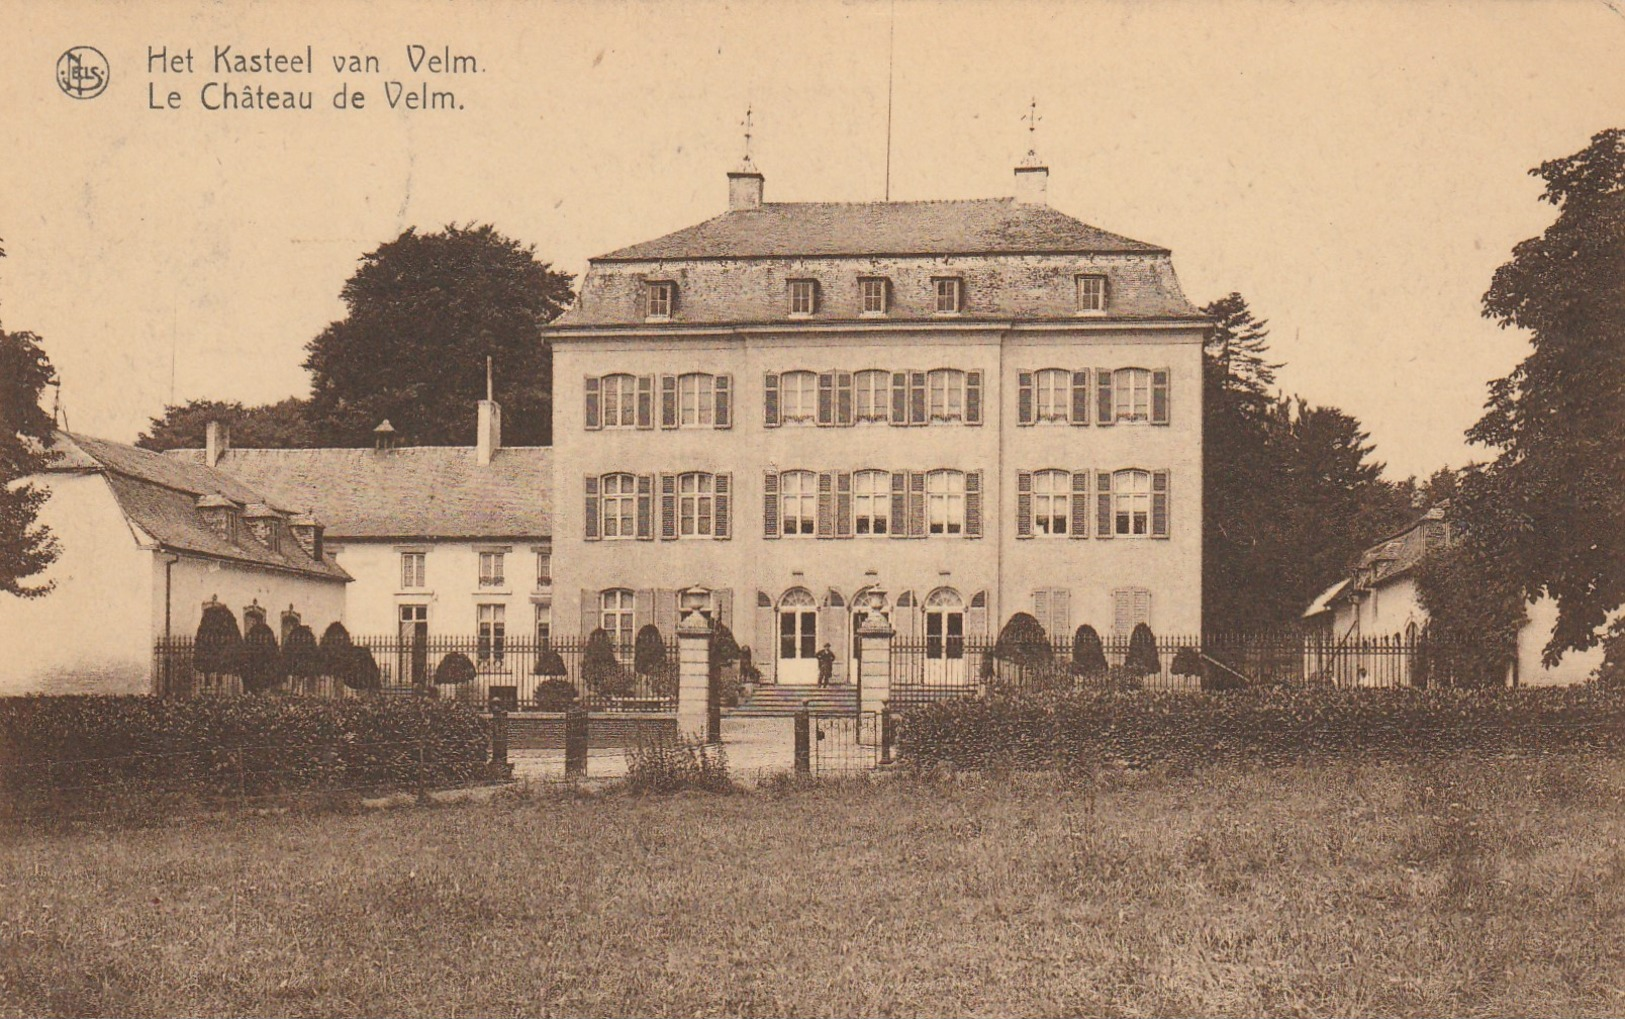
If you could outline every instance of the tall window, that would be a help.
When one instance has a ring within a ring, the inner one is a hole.
[[[552,582],[551,573],[551,556],[550,551],[536,551],[536,586],[540,588],[550,587]]]
[[[603,477],[601,487],[601,535],[606,539],[635,537],[636,489],[636,478],[630,474],[611,474]]]
[[[1037,471],[1033,476],[1033,524],[1035,533],[1061,535],[1066,534],[1068,530],[1071,476],[1068,472],[1055,470]]]
[[[935,298],[935,312],[940,313],[959,313],[962,309],[963,284],[959,277],[938,277],[933,279]]]
[[[965,511],[965,476],[963,472],[948,470],[931,471],[926,478],[926,505],[929,534],[959,534],[963,532]]]
[[[551,635],[551,604],[536,604],[535,608],[535,637],[538,647],[544,647],[549,644]]]
[[[401,553],[401,588],[406,589],[422,588],[426,586],[426,554],[419,552]]]
[[[882,370],[864,370],[854,374],[854,404],[856,421],[888,421],[890,413],[891,385],[890,373]]]
[[[963,601],[957,592],[944,588],[933,592],[926,600],[925,609],[926,637],[926,655],[928,659],[958,660],[964,658],[964,622]]]
[[[683,474],[678,478],[679,486],[678,499],[679,535],[683,537],[708,536],[713,534],[714,488],[714,474],[696,472]]]
[[[477,606],[478,629],[477,656],[482,665],[501,664],[505,651],[505,606],[500,604],[482,604]]]
[[[1148,369],[1124,368],[1113,372],[1112,387],[1114,419],[1118,421],[1146,421],[1150,420],[1151,400],[1151,373]]]
[[[1077,311],[1082,312],[1097,312],[1106,310],[1106,278],[1101,275],[1081,275],[1076,278],[1077,294]]]
[[[601,382],[602,417],[603,428],[629,427],[635,427],[637,405],[636,378],[629,374],[612,374],[603,378]]]
[[[1149,472],[1138,470],[1123,470],[1113,473],[1112,481],[1114,533],[1119,536],[1148,536],[1150,529],[1151,477]]]
[[[817,295],[817,283],[812,280],[790,280],[789,285],[789,310],[791,315],[811,315],[816,311]]]
[[[678,381],[679,403],[679,426],[684,427],[713,427],[715,406],[714,376],[702,373],[683,374]]]
[[[800,534],[811,535],[815,533],[816,515],[816,475],[809,471],[791,471],[781,474],[781,497],[782,534],[787,536]]]
[[[791,371],[780,376],[781,407],[781,420],[787,423],[796,422],[814,422],[816,417],[816,399],[817,375],[810,371]]]
[[[479,587],[505,587],[504,553],[496,551],[479,552]]]
[[[670,318],[675,301],[675,282],[652,282],[647,285],[646,316],[652,318]]]
[[[600,625],[606,632],[618,650],[633,641],[634,595],[632,591],[627,589],[609,589],[600,593]]]
[[[888,310],[888,280],[884,278],[862,278],[860,282],[861,312],[866,315],[885,314]]]
[[[1065,369],[1043,369],[1035,374],[1036,398],[1036,416],[1038,421],[1068,421],[1071,401],[1071,374]]]
[[[930,371],[928,378],[929,415],[932,420],[962,420],[964,416],[965,394],[965,372],[946,368]]]
[[[886,535],[890,529],[890,475],[888,471],[859,471],[854,477],[854,530],[857,535]]]

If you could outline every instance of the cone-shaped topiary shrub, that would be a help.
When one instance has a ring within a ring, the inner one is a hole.
[[[622,667],[616,657],[614,648],[607,632],[602,628],[596,628],[589,636],[583,652],[582,665],[582,674],[588,688],[601,696],[614,697],[628,696],[634,688],[634,676]]]
[[[1130,634],[1129,648],[1124,666],[1134,675],[1147,675],[1161,672],[1160,659],[1157,652],[1155,638],[1149,626],[1144,623],[1138,623]]]
[[[308,679],[323,675],[320,650],[313,632],[309,626],[301,624],[290,630],[282,646],[282,667],[285,675],[298,679]]]
[[[472,682],[477,677],[477,670],[467,655],[459,652],[454,652],[445,656],[440,662],[435,670],[434,681],[437,686],[456,686]]]
[[[566,676],[568,671],[561,654],[549,646],[542,646],[537,652],[533,669],[533,675],[559,677]]]
[[[270,689],[281,683],[284,677],[281,658],[275,634],[264,620],[253,623],[243,641],[241,674],[244,692],[257,693]]]
[[[550,678],[537,685],[535,696],[537,710],[551,712],[562,712],[571,707],[578,697],[576,687],[565,678]]]
[[[1199,650],[1193,646],[1187,645],[1179,648],[1176,653],[1170,670],[1174,675],[1187,676],[1202,676],[1204,671]]]
[[[709,661],[713,668],[718,668],[739,660],[741,655],[741,649],[729,628],[718,620],[714,625],[709,645]]]
[[[652,624],[646,624],[638,630],[634,643],[634,670],[639,674],[652,677],[662,670],[666,663],[666,644],[658,628]]]
[[[368,647],[352,646],[350,650],[349,662],[342,680],[348,688],[363,692],[376,691],[381,688],[381,670]]]
[[[237,672],[240,665],[242,638],[236,618],[229,608],[217,601],[212,600],[204,606],[195,638],[193,652],[193,667],[196,672],[212,675]]]
[[[1102,642],[1096,630],[1087,623],[1078,627],[1074,635],[1072,649],[1072,663],[1073,671],[1081,675],[1097,675],[1105,672],[1108,666]]]
[[[1023,612],[1012,615],[999,634],[993,652],[995,658],[1025,667],[1035,667],[1048,664],[1052,657],[1052,653],[1048,638],[1042,626],[1034,616]]]
[[[319,645],[322,674],[344,681],[349,685],[346,676],[354,660],[351,650],[353,645],[347,630],[342,623],[335,621],[328,626],[323,634]]]

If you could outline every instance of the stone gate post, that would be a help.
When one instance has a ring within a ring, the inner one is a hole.
[[[858,627],[859,645],[860,711],[864,713],[875,712],[876,716],[890,696],[889,690],[891,673],[891,646],[894,632],[887,618],[880,612],[871,612]]]
[[[677,725],[680,736],[704,741],[708,736],[708,707],[710,699],[709,651],[712,625],[700,611],[689,611],[677,625],[679,674],[678,681]]]

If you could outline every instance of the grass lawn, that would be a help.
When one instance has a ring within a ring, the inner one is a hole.
[[[231,818],[156,827],[0,834],[0,1011],[6,1014],[467,1015],[690,1015],[767,1014],[1016,1015],[1143,1014],[1622,1015],[1625,1007],[1625,762],[1555,760],[1528,762],[1339,765],[1074,781],[1047,775],[837,784],[729,796],[517,795],[482,804],[373,813]]]

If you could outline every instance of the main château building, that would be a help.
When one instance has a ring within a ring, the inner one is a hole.
[[[1088,622],[1105,635],[1147,621],[1159,634],[1199,630],[1201,567],[1201,345],[1205,321],[1180,290],[1168,250],[1090,227],[1046,204],[1047,169],[1031,159],[1017,169],[1014,199],[864,203],[765,203],[762,176],[748,161],[729,176],[729,211],[692,227],[592,259],[576,304],[547,330],[554,349],[554,624],[559,633],[602,627],[626,643],[645,622],[673,628],[683,591],[701,590],[768,678],[786,684],[815,682],[817,650],[830,643],[842,675],[852,666],[855,625],[880,594],[899,639],[916,639],[951,672],[967,638],[994,633],[1014,612],[1032,612],[1054,638]]]

